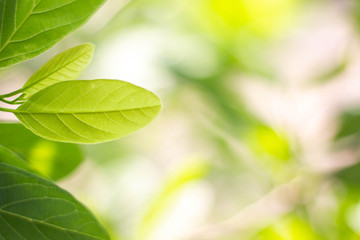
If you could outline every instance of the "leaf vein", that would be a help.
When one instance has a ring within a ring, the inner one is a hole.
[[[41,221],[41,220],[32,219],[18,214],[2,210],[3,209],[0,209],[0,213],[6,214],[12,216],[23,219],[27,221],[33,221],[43,225],[48,226],[53,228],[58,229],[62,231],[72,232],[77,234],[82,235],[96,239],[103,240],[105,239],[103,238],[101,238],[88,233],[80,232],[74,229],[66,229],[57,225],[56,225]],[[26,240],[25,238],[24,240]]]
[[[37,33],[28,37],[23,39],[13,40],[9,41],[8,44],[13,43],[18,43],[27,41],[42,34],[50,31],[55,30],[59,28],[71,25],[75,23],[83,21],[86,18],[81,18],[80,20],[76,21],[61,25],[57,26],[53,28],[47,29],[43,31]]]
[[[32,224],[35,228],[41,235],[45,237],[45,239],[52,240],[48,238],[37,226],[34,222],[31,222]]]
[[[7,208],[11,206],[23,203],[30,201],[37,200],[49,199],[56,200],[60,200],[66,202],[75,207],[76,210],[76,205],[70,201],[64,198],[59,198],[47,196],[43,196],[41,197],[35,197],[27,198],[11,202],[11,203],[4,204],[0,206],[0,209],[5,210],[5,208]]]
[[[40,121],[33,116],[34,115],[30,113],[30,116],[37,122],[42,126],[51,132],[55,134],[53,135],[57,135],[56,136],[64,138],[69,140],[69,138],[65,137],[61,135],[60,135],[52,130],[46,126]]]
[[[46,13],[57,10],[63,7],[70,5],[75,2],[79,0],[75,0],[73,1],[60,6],[54,7],[56,8],[49,9],[42,11],[33,11],[33,15],[39,14]]]
[[[56,114],[56,115],[59,119],[70,131],[79,136],[88,140],[96,140],[94,139],[88,138],[82,135],[71,128],[65,121],[65,120],[62,119],[60,115],[59,117],[59,114]]]
[[[42,0],[40,0],[37,4],[36,3],[29,12],[29,13],[19,25],[18,27],[16,26],[15,25],[15,29],[9,37],[8,39],[0,49],[0,52],[8,45],[12,38],[23,25],[28,19],[32,14],[34,9],[40,4]],[[16,11],[15,14],[16,16]],[[34,4],[34,1],[33,2]]]
[[[18,235],[23,239],[26,240],[22,235],[23,234],[21,234],[14,228],[13,227],[13,226],[9,224],[5,218],[2,218],[4,217],[0,215],[0,218],[3,219],[4,222]]]

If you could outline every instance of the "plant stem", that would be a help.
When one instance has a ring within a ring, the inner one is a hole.
[[[12,109],[4,108],[0,107],[0,111],[7,112],[15,113],[18,111],[16,109]]]
[[[1,101],[8,104],[14,104],[12,105],[16,104],[20,104],[22,103],[17,101],[19,100],[17,99],[10,101],[5,99],[1,97],[0,96],[0,101]]]
[[[0,98],[3,98],[1,99],[5,98],[10,97],[23,92],[24,89],[21,88],[17,90],[6,94],[0,95]]]

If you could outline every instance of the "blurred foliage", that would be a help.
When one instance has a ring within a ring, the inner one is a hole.
[[[101,165],[104,165],[109,164],[115,161],[121,161],[121,159],[123,159],[127,158],[129,154],[133,151],[132,146],[131,144],[126,144],[126,141],[120,140],[110,142],[93,145],[87,145],[85,146],[87,155],[95,162]]]
[[[254,130],[249,137],[253,150],[260,158],[265,154],[271,155],[278,160],[282,162],[291,161],[291,151],[289,143],[284,137],[277,134],[274,130],[267,126],[257,126]]]
[[[305,239],[310,240],[316,240],[325,239],[316,233],[312,227],[308,222],[301,219],[295,215],[290,215],[282,218],[277,221],[274,225],[267,228],[260,232],[257,236],[252,239],[257,240],[301,240]]]
[[[143,216],[138,228],[136,232],[137,237],[134,239],[142,240],[148,239],[152,232],[156,229],[156,225],[161,221],[161,219],[169,209],[174,202],[178,197],[182,190],[190,183],[196,180],[201,179],[207,174],[209,167],[207,163],[199,160],[192,160],[184,166],[179,168],[173,173],[168,177],[170,178],[164,180],[164,184],[160,189],[158,193],[153,199],[149,201],[148,207]]]
[[[219,0],[204,1],[197,1],[192,9],[203,9],[199,13],[199,20],[194,22],[202,25],[207,31],[216,37],[226,38],[230,36],[230,42],[237,38],[232,35],[237,33],[240,30],[246,32],[248,31],[257,36],[265,38],[283,32],[285,27],[291,26],[291,22],[288,21],[293,18],[296,0],[274,0],[270,1],[262,0],[246,0],[242,1],[232,0],[227,0],[223,1]]]
[[[25,128],[22,124],[14,123],[0,123],[0,144],[10,149],[20,155],[25,160],[31,168],[55,180],[58,180],[70,174],[84,159],[83,151],[79,146],[75,144],[54,142],[38,137],[29,130]]]
[[[138,29],[148,28],[173,42],[161,46],[159,59],[154,60],[175,82],[165,97],[164,118],[171,113],[170,109],[186,116],[191,124],[192,137],[207,144],[207,149],[210,153],[210,173],[204,178],[202,167],[193,169],[180,169],[164,180],[152,200],[146,202],[146,209],[141,214],[134,230],[139,239],[151,239],[152,232],[156,230],[165,212],[171,211],[172,203],[185,184],[202,177],[210,183],[216,195],[214,207],[210,212],[210,222],[233,216],[236,210],[240,210],[268,193],[271,189],[288,182],[307,171],[307,166],[303,161],[304,153],[297,149],[297,144],[290,134],[266,121],[255,113],[242,94],[242,81],[250,76],[270,82],[278,87],[284,84],[275,66],[272,53],[274,46],[281,45],[284,37],[296,30],[294,26],[314,2],[302,0],[229,0],[171,1],[155,0],[147,1],[133,0],[117,13],[106,27],[92,37],[100,44],[117,35],[124,36]],[[318,210],[312,213],[315,203],[321,196],[310,196],[311,201],[304,203],[303,214],[298,214],[298,204],[286,215],[276,220],[256,233],[254,237],[239,236],[233,239],[273,240],[332,239],[360,239],[349,220],[349,216],[360,199],[358,178],[360,169],[356,164],[330,177],[336,184],[330,187],[334,195],[327,196],[329,201],[335,201],[335,206],[323,206],[328,216]],[[99,163],[111,165],[115,161],[123,161],[137,155],[136,145],[125,140],[88,147],[89,155]],[[354,111],[341,114],[339,130],[334,139],[334,147],[340,142],[345,141],[340,147],[358,146],[360,127],[360,113]],[[349,68],[352,60],[347,52],[327,71],[316,73],[314,82],[320,87],[336,79]],[[355,19],[359,15],[354,7]],[[320,214],[320,218],[315,218],[311,215]],[[359,1],[354,1],[357,7]],[[326,175],[324,182],[328,180]]]
[[[349,110],[342,113],[339,118],[339,126],[335,138],[336,141],[347,138],[348,139],[352,140],[353,143],[356,144],[359,142],[360,138],[360,124],[359,126],[360,118],[360,110],[356,109],[354,109],[349,111]]]
[[[349,57],[344,57],[341,61],[337,63],[334,67],[329,70],[330,71],[325,72],[317,77],[314,81],[314,83],[319,84],[323,84],[331,81],[332,80],[336,79],[340,74],[344,73],[346,69],[347,69],[350,62],[351,61],[347,58]]]
[[[335,176],[340,179],[340,180],[351,188],[360,188],[360,163],[357,163],[353,165],[342,170],[337,172]]]
[[[8,164],[16,167],[39,175],[39,172],[38,172],[33,169],[22,159],[15,153],[4,147],[5,146],[0,145],[0,162]]]

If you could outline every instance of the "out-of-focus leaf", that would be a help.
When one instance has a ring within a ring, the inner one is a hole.
[[[253,132],[250,132],[249,140],[253,149],[257,154],[262,155],[267,154],[272,156],[279,160],[283,161],[287,161],[291,159],[291,152],[289,142],[283,137],[278,134],[272,129],[269,127],[262,125],[254,128]]]
[[[0,236],[2,239],[21,240],[28,239],[47,240],[51,239],[74,240],[106,240],[110,238],[105,230],[95,218],[91,212],[67,192],[50,182],[36,175],[27,172],[21,169],[8,165],[4,163],[0,163],[0,226]]]
[[[16,154],[9,149],[5,148],[4,146],[0,145],[0,162],[10,165],[11,165],[29,172],[31,172],[33,171],[27,163]]]
[[[352,221],[358,222],[357,218],[353,220],[354,213],[354,209],[359,203],[360,193],[360,189],[355,185],[345,184],[346,190],[345,192],[343,186],[337,190],[341,190],[337,192],[339,202],[337,215],[336,222],[336,228],[338,232],[338,236],[341,236],[342,239],[346,239],[353,240],[360,239],[360,234],[350,226]]]
[[[360,110],[351,110],[353,111],[348,111],[343,113],[340,117],[340,125],[337,132],[335,136],[335,140],[339,140],[346,137],[350,137],[350,136],[355,138],[358,140],[360,137]]]
[[[135,146],[131,144],[127,144],[126,141],[119,140],[115,141],[97,144],[85,145],[87,156],[99,164],[107,164],[116,161],[121,161],[121,159],[126,159],[128,154],[130,154],[134,151],[136,151],[136,146]]]
[[[178,66],[169,66],[172,73],[178,77],[181,81],[185,81],[194,85],[198,89],[202,91],[206,94],[206,101],[211,101],[213,111],[216,111],[220,117],[228,123],[223,125],[222,124],[222,128],[237,136],[238,132],[245,133],[249,127],[259,122],[259,120],[246,109],[243,104],[238,94],[231,91],[226,87],[225,88],[223,78],[226,73],[224,72],[220,72],[216,75],[208,78],[197,78],[190,75],[185,71]]]
[[[202,0],[192,4],[193,9],[196,19],[194,23],[201,24],[203,28],[217,38],[233,37],[240,32],[250,32],[251,34],[266,37],[272,36],[280,32],[289,27],[294,18],[297,0],[245,0],[241,1],[233,0]]]
[[[351,9],[352,15],[354,18],[355,23],[358,31],[360,30],[360,1],[358,0],[354,0],[353,2],[352,0],[353,7]]]
[[[40,68],[36,73],[32,75],[24,85],[22,89],[24,94],[21,99],[27,99],[27,98],[40,90],[45,88],[58,82],[70,80],[76,80],[88,65],[92,57],[94,49],[94,45],[87,43],[72,48],[65,51],[57,55]]]
[[[209,167],[205,162],[200,161],[196,160],[189,163],[185,166],[177,171],[167,179],[157,195],[150,203],[148,208],[140,222],[139,229],[137,230],[138,238],[136,239],[142,240],[147,238],[155,228],[157,223],[161,220],[161,218],[166,211],[174,200],[174,199],[181,191],[185,185],[195,180],[203,178],[208,171]]]
[[[298,217],[294,215],[290,215],[277,220],[275,224],[265,229],[252,239],[253,240],[309,240],[325,240],[325,238],[315,232],[310,223],[306,222]]]
[[[326,72],[318,77],[314,80],[314,83],[320,84],[328,82],[335,78],[337,76],[345,71],[348,65],[349,61],[347,58],[344,58],[341,62],[334,67],[335,68],[330,69],[330,71]]]
[[[36,93],[17,109],[15,114],[24,125],[36,134],[44,138],[57,141],[80,143],[96,143],[108,141],[116,139],[134,132],[148,124],[154,119],[161,109],[161,103],[159,98],[153,93],[142,88],[126,82],[118,80],[78,80],[76,81],[70,81],[60,82],[50,86]]]
[[[335,176],[343,182],[349,185],[360,189],[360,163],[357,163],[347,168],[343,169],[335,174]]]
[[[80,147],[76,144],[62,143],[50,141],[39,137],[26,128],[22,124],[14,123],[0,123],[0,144],[10,149],[20,155],[28,163],[30,167],[55,180],[58,180],[64,177],[73,171],[84,159],[83,153]]]
[[[34,57],[47,50],[64,37],[87,21],[92,14],[106,1],[104,0],[31,0],[0,0],[0,19],[2,19],[0,23],[0,68],[12,65]]]

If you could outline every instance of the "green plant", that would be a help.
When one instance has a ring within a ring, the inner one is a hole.
[[[94,45],[85,43],[58,54],[31,76],[21,89],[0,96],[0,101],[10,105],[21,105],[15,109],[0,107],[1,111],[12,112],[25,125],[4,123],[0,125],[0,239],[14,240],[21,239],[110,239],[109,235],[88,209],[70,195],[52,182],[69,174],[83,159],[83,154],[76,143],[95,143],[113,140],[131,133],[147,125],[160,111],[161,103],[158,97],[145,89],[123,81],[103,79],[93,80],[76,80],[87,66],[93,55]],[[103,0],[0,0],[0,68],[8,67],[37,56],[48,49],[82,24],[106,1]],[[46,144],[48,152],[36,152]]]

